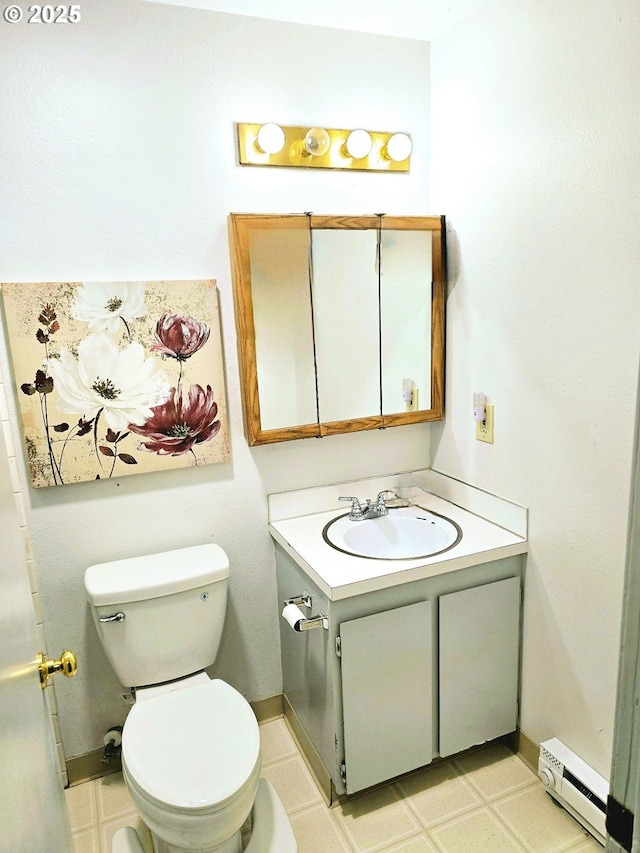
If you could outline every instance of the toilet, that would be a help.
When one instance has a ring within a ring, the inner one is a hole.
[[[226,609],[229,563],[223,548],[210,544],[94,565],[86,569],[84,582],[96,629],[113,670],[122,684],[131,688],[135,698],[122,732],[122,773],[133,801],[153,837],[155,853],[297,853],[298,848],[288,817],[272,785],[260,777],[261,764],[259,728],[251,707],[240,693],[221,679],[210,679],[204,670],[216,660]],[[136,832],[127,826],[115,834],[111,853],[138,853],[142,848]],[[250,815],[250,837],[243,847],[243,829]]]

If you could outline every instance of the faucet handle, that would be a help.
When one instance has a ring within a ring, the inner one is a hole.
[[[362,507],[358,498],[354,496],[340,496],[338,499],[341,501],[351,501],[352,504],[351,508],[350,517],[359,517],[362,513]]]
[[[389,494],[394,497],[396,497],[395,492],[388,490],[384,490],[379,493],[378,494],[376,503],[376,507],[379,513],[379,514],[386,515],[388,512],[388,508],[385,501],[385,495]]]

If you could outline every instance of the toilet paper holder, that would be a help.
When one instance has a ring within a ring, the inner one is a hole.
[[[312,601],[311,596],[307,593],[302,593],[304,594],[283,600],[283,617],[295,631],[300,632],[306,631],[321,627],[328,630],[329,626],[328,616],[324,611],[320,610],[318,614],[307,618],[303,614],[299,609],[300,605],[311,609],[312,605]],[[290,615],[292,606],[298,609],[298,614]],[[289,607],[289,613],[284,613]],[[295,617],[299,614],[299,618]]]
[[[312,599],[310,594],[305,592],[301,595],[290,598],[283,601],[283,606],[286,606],[290,604],[294,604],[299,606],[302,605],[310,609],[311,609],[312,605]]]

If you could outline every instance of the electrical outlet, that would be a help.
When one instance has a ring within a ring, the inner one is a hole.
[[[486,414],[485,421],[476,421],[476,439],[480,441],[493,444],[494,442],[494,406],[487,404],[485,407]]]

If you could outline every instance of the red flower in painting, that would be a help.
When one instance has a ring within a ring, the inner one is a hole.
[[[129,424],[129,429],[143,437],[140,443],[139,448],[161,455],[178,456],[192,450],[193,446],[207,441],[214,437],[220,429],[221,423],[217,419],[218,405],[214,400],[211,386],[207,386],[206,391],[199,385],[192,385],[189,390],[187,401],[183,399],[182,391],[172,388],[168,400],[152,409],[152,416],[142,425]]]
[[[158,320],[155,330],[155,336],[158,343],[152,345],[151,349],[162,353],[163,355],[183,361],[195,354],[208,340],[210,331],[207,325],[185,315],[176,313],[166,313]]]

